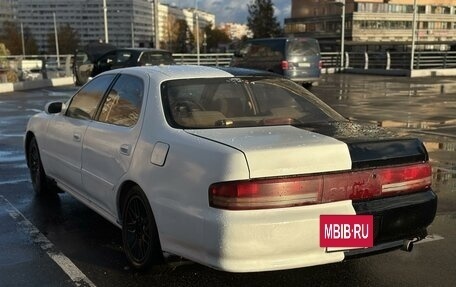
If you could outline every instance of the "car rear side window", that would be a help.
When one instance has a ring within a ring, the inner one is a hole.
[[[74,118],[82,119],[86,119],[88,120],[93,118],[97,110],[97,108],[103,96],[114,79],[115,75],[103,75],[91,81],[80,90],[72,99],[66,112],[66,116]]]
[[[129,75],[121,75],[116,82],[110,91],[103,104],[98,120],[107,123],[116,125],[129,127],[135,125],[138,120],[141,108],[144,89],[144,85],[142,80],[136,77]]]
[[[276,57],[283,58],[284,56],[284,47],[285,41],[283,40],[264,40],[262,41],[253,41],[249,46],[247,54],[250,57]]]

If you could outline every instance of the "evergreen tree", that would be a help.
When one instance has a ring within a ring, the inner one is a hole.
[[[273,5],[271,0],[254,0],[251,4],[247,4],[248,8],[249,15],[247,18],[248,23],[247,24],[249,28],[252,32],[254,38],[263,38],[276,37],[281,35],[282,33],[280,25],[277,19],[274,15]]]
[[[74,29],[68,24],[64,24],[58,28],[57,33],[59,44],[59,54],[73,54],[78,47],[80,42],[80,38],[78,32]],[[56,54],[55,37],[55,33],[52,32],[47,35],[48,53],[51,54]]]
[[[194,38],[193,34],[190,30],[185,20],[178,20],[176,21],[176,25],[178,28],[176,38],[176,44],[174,48],[173,52],[182,53],[187,53],[193,49],[194,43]]]
[[[21,55],[22,53],[22,42],[20,32],[18,27],[16,23],[14,22],[9,21],[5,21],[3,24],[3,34],[0,40],[2,42],[5,44],[6,48],[10,51],[11,55]]]
[[[204,28],[204,32],[206,35],[206,49],[209,51],[217,51],[217,50],[221,44],[227,44],[231,41],[229,37],[226,32],[220,29],[216,28],[212,28],[212,24],[208,25]]]

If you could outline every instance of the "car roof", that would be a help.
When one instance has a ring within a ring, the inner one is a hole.
[[[140,75],[147,74],[151,78],[161,81],[180,79],[203,78],[232,77],[275,77],[282,78],[282,76],[265,71],[232,67],[214,67],[190,65],[160,65],[158,66],[147,66],[124,68],[114,70],[104,73],[111,73],[115,74],[120,73],[126,73]]]
[[[168,53],[172,53],[169,51],[161,49],[145,48],[118,48],[115,50],[122,51],[127,51],[144,52],[155,52]]]

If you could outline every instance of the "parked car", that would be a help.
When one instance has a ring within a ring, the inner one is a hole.
[[[289,38],[273,38],[255,39],[247,40],[243,45],[240,50],[236,52],[231,62],[230,66],[265,70],[279,74],[289,79],[304,85],[305,86],[311,86],[313,82],[318,82],[321,72],[321,59],[319,43],[316,39],[310,38],[305,38],[291,37]]]
[[[111,45],[99,44],[76,52],[74,59],[73,70],[76,85],[83,85],[91,78],[101,73],[109,70],[127,67],[158,65],[169,65],[175,63],[171,53],[164,50],[140,48],[128,48],[118,49]],[[104,51],[106,53],[100,53],[100,51]]]
[[[431,169],[425,147],[418,139],[399,137],[377,126],[365,126],[348,121],[300,85],[271,73],[244,69],[170,65],[119,69],[106,72],[92,79],[65,103],[53,102],[29,120],[25,138],[25,150],[33,188],[38,195],[53,193],[56,185],[122,229],[124,252],[132,266],[140,269],[162,260],[163,250],[217,269],[236,272],[246,272],[287,269],[342,261],[347,258],[405,247],[410,250],[413,242],[426,238],[426,228],[434,219],[438,199],[431,188]],[[320,246],[320,215],[371,215],[373,219],[372,247],[364,248],[331,250]]]

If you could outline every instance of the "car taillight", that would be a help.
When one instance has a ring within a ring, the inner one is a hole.
[[[225,182],[212,184],[209,188],[209,203],[211,207],[233,210],[266,209],[287,207],[322,203],[349,199],[356,200],[395,195],[399,193],[413,192],[429,188],[431,183],[431,166],[427,163],[406,166],[402,166],[360,171],[316,175],[296,177]]]
[[[323,67],[323,62],[321,59],[319,62],[319,69],[321,70]]]
[[[282,70],[288,70],[290,67],[289,62],[285,60],[281,61],[281,66]]]
[[[431,184],[431,168],[429,164],[423,164],[421,165],[417,165],[410,167],[399,167],[391,168],[386,170],[382,170],[377,174],[382,184],[382,193],[386,194],[404,192],[410,192],[419,190],[425,187],[429,187]]]

